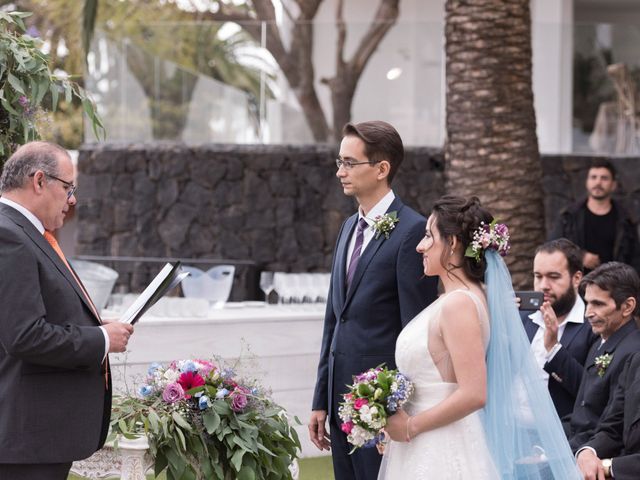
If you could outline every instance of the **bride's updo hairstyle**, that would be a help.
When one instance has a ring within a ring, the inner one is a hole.
[[[482,223],[489,224],[493,221],[493,217],[481,204],[479,199],[474,196],[467,199],[459,196],[445,195],[436,201],[432,209],[432,213],[435,217],[438,231],[442,240],[447,241],[455,237],[462,246],[462,265],[452,265],[456,267],[462,268],[466,275],[473,280],[480,282],[484,281],[484,275],[486,267],[486,260],[482,254],[479,261],[471,257],[464,256],[464,253],[472,242],[474,233]],[[448,249],[443,249],[441,263],[445,268],[451,264],[448,259]]]

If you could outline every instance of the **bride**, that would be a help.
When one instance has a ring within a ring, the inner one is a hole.
[[[581,478],[545,385],[539,380],[528,342],[516,309],[510,276],[500,256],[508,250],[508,231],[505,225],[495,225],[493,218],[475,197],[468,200],[453,196],[445,196],[436,202],[427,223],[425,236],[416,249],[423,257],[425,275],[439,277],[445,293],[409,323],[397,340],[395,357],[398,367],[414,384],[414,394],[402,410],[390,417],[385,429],[391,440],[386,447],[379,477],[386,480],[407,479],[491,479],[564,480]]]

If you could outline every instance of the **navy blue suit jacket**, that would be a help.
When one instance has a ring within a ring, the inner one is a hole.
[[[560,341],[562,347],[551,360],[544,365],[544,370],[549,374],[548,389],[557,412],[560,418],[572,412],[582,378],[584,366],[590,348],[600,337],[594,334],[589,323],[585,321],[585,323],[581,324],[571,322],[566,325],[565,330]],[[530,343],[540,327],[528,317],[533,311],[521,311],[521,318]]]
[[[416,246],[424,235],[426,219],[405,205],[396,197],[387,211],[397,213],[399,220],[387,239],[382,235],[372,239],[363,252],[356,269],[350,288],[346,291],[346,257],[350,239],[358,220],[358,215],[354,214],[343,223],[334,253],[330,286],[325,317],[322,344],[312,408],[316,410],[326,410],[330,418],[337,415],[339,403],[349,384],[353,382],[353,376],[384,363],[390,368],[395,368],[395,342],[402,328],[437,297],[437,279],[424,277],[421,255],[416,252]]]
[[[594,433],[597,426],[606,410],[612,402],[616,385],[627,359],[631,354],[640,351],[640,332],[633,319],[616,331],[600,348],[600,342],[596,342],[592,347],[588,355],[582,380],[572,415],[563,421],[572,449],[575,450],[587,442]],[[595,358],[606,353],[612,355],[612,360],[602,376],[598,375],[598,369],[595,364]]]

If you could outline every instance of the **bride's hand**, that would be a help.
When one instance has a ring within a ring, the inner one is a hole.
[[[385,430],[392,440],[399,442],[406,442],[410,440],[409,427],[411,417],[403,410],[400,410],[392,416],[388,418]]]

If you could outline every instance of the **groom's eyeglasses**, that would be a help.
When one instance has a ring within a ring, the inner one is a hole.
[[[375,161],[355,162],[351,160],[344,160],[340,158],[338,158],[335,160],[337,168],[339,169],[343,166],[346,170],[350,170],[355,166],[357,165],[370,164],[372,165],[380,162]]]

